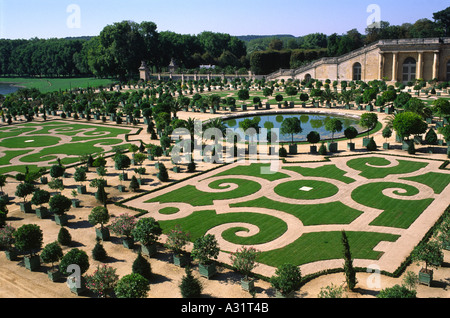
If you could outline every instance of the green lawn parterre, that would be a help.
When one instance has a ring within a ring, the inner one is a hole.
[[[253,163],[249,165],[234,164],[224,171],[215,174],[210,172],[198,181],[212,189],[225,189],[230,187],[230,191],[216,193],[206,192],[197,189],[196,184],[187,180],[184,185],[164,194],[152,193],[150,199],[141,199],[152,206],[149,212],[161,210],[161,215],[170,215],[173,219],[160,221],[163,231],[167,232],[176,225],[181,225],[183,229],[191,233],[193,241],[218,225],[241,222],[257,226],[260,231],[255,235],[247,237],[234,234],[239,231],[249,231],[245,227],[234,225],[220,233],[223,239],[236,245],[254,245],[267,244],[286,233],[289,225],[279,216],[288,215],[295,217],[306,230],[310,227],[339,225],[338,229],[347,226],[366,213],[364,207],[380,210],[380,214],[368,223],[368,227],[374,227],[374,231],[360,230],[348,231],[353,257],[357,259],[378,260],[384,253],[373,249],[381,242],[396,242],[401,235],[394,235],[382,230],[391,228],[401,232],[406,231],[436,198],[430,197],[418,200],[411,200],[411,196],[417,195],[420,191],[416,186],[403,183],[407,180],[427,186],[438,196],[450,184],[450,174],[443,170],[423,173],[419,170],[428,166],[427,161],[416,161],[400,157],[368,156],[349,157],[346,161],[347,169],[341,165],[339,169],[333,162],[325,162],[312,168],[306,164],[284,164],[276,173],[268,175],[261,173],[261,168],[269,165],[262,163]],[[262,252],[259,261],[271,266],[278,266],[288,262],[298,265],[324,260],[342,258],[342,249],[340,239],[340,230],[332,231],[331,230],[298,232],[298,238],[290,244]],[[273,183],[273,194],[283,197],[283,203],[263,195],[264,189],[255,179],[249,180],[248,176],[261,179],[262,184]],[[168,207],[171,203],[184,203],[193,207],[193,213],[186,217],[177,217],[177,213],[182,212],[183,207]],[[338,185],[347,188],[338,199],[334,196],[339,190]],[[359,183],[355,186],[356,180],[346,175],[354,172],[358,173]],[[227,206],[227,200],[233,200],[228,204],[229,210],[218,213],[219,206]],[[391,197],[382,191],[389,190],[399,197]],[[351,207],[344,202],[352,202],[363,208]],[[315,200],[326,200],[333,197],[329,202],[315,203]],[[247,207],[249,212],[233,212],[233,208],[246,211]],[[392,179],[385,182],[379,180],[388,176]],[[305,200],[303,204],[294,204],[298,199]],[[304,187],[311,187],[311,191],[300,191]],[[253,212],[256,209],[263,209],[264,213]],[[164,208],[158,209],[158,204],[164,204]],[[260,197],[253,198],[261,190]],[[251,199],[244,199],[249,195],[253,195]],[[231,188],[230,184],[234,184],[237,188]]]
[[[125,143],[125,135],[130,133],[132,129],[126,128],[85,123],[79,123],[67,121],[49,121],[41,123],[26,123],[0,127],[0,154],[4,154],[0,159],[0,174],[14,172],[24,172],[27,165],[30,171],[39,169],[37,164],[42,163],[46,166],[56,163],[56,159],[61,158],[61,162],[66,165],[78,162],[81,155],[88,154],[99,154],[104,152],[106,146],[113,146]],[[21,165],[10,165],[11,160],[20,156]]]

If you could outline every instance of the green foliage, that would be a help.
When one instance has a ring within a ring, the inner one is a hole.
[[[162,182],[167,182],[169,179],[169,177],[167,169],[163,163],[160,163],[159,166],[159,172],[157,174],[158,179]]]
[[[321,155],[326,155],[327,153],[327,149],[324,142],[322,142],[320,147],[319,148],[318,153]]]
[[[24,202],[26,202],[26,197],[34,192],[36,189],[34,185],[24,182],[26,183],[22,183],[18,184],[16,190],[15,195],[24,199]]]
[[[59,261],[63,256],[63,252],[61,247],[59,243],[55,241],[46,245],[43,249],[40,256],[41,260],[45,263],[52,263],[52,267],[53,267],[53,263],[55,263]]]
[[[131,237],[133,229],[134,229],[137,221],[136,222],[136,217],[133,216],[126,213],[124,213],[114,218],[109,226],[112,232],[118,235],[125,237]]]
[[[334,139],[334,135],[337,131],[338,132],[342,131],[343,127],[342,121],[341,121],[337,118],[332,118],[326,122],[325,125],[325,129],[330,132],[332,133],[332,142]]]
[[[427,145],[437,145],[438,141],[438,137],[434,129],[432,128],[430,128],[426,134],[425,137],[425,141]]]
[[[116,286],[114,289],[115,293],[118,298],[146,298],[150,289],[149,283],[147,279],[141,275],[137,273],[133,273],[124,276],[118,281]]]
[[[48,191],[41,189],[37,189],[34,193],[32,199],[31,198],[31,203],[35,205],[40,206],[44,204],[49,202],[50,198],[50,194]]]
[[[62,245],[63,246],[70,246],[72,243],[72,237],[70,233],[67,228],[63,227],[61,227],[58,233],[58,235],[57,239],[58,243]]]
[[[16,230],[13,234],[15,243],[15,247],[20,251],[31,255],[37,252],[42,248],[43,240],[43,233],[41,229],[38,225],[34,224],[24,224]]]
[[[64,215],[65,213],[66,212],[70,210],[72,203],[70,199],[65,196],[60,194],[55,194],[57,195],[52,196],[49,201],[49,206],[52,212],[58,215]]]
[[[285,296],[296,290],[300,287],[301,281],[301,272],[299,267],[288,263],[283,265],[276,269],[275,275],[271,277],[270,282],[273,288],[277,290],[283,295]]]
[[[141,253],[139,252],[137,256],[132,265],[132,273],[136,273],[141,275],[148,280],[150,280],[152,275],[151,265],[150,264],[147,260],[147,259],[143,257]]]
[[[421,262],[425,263],[425,269],[428,269],[428,267],[437,268],[443,263],[443,254],[441,244],[437,241],[429,241],[429,242],[421,244],[415,247],[411,255],[412,260],[415,262]]]
[[[280,131],[282,135],[289,134],[290,134],[292,138],[292,144],[294,141],[294,134],[302,133],[303,129],[301,127],[301,123],[299,118],[295,117],[290,117],[285,119],[282,123]]]
[[[70,275],[71,273],[72,272],[67,272],[69,266],[72,265],[78,265],[80,269],[80,274],[84,274],[89,268],[89,258],[85,251],[81,250],[77,248],[73,248],[63,256],[59,265],[60,271],[65,275]]]
[[[318,298],[342,298],[344,293],[344,289],[343,286],[337,286],[332,283],[330,284],[332,285],[321,288],[321,289],[318,295]]]
[[[397,284],[392,287],[386,288],[380,291],[380,292],[377,296],[377,298],[416,298],[416,291],[410,290],[404,286],[401,286]]]
[[[131,191],[136,192],[138,189],[139,191],[140,186],[138,181],[136,177],[136,176],[133,175],[130,182],[129,186],[130,190],[133,190]]]
[[[358,134],[358,132],[356,128],[352,126],[348,126],[344,131],[344,134],[347,139],[351,140],[355,138]]]
[[[367,145],[366,144],[366,149],[369,151],[375,151],[377,150],[377,146],[375,141],[373,137],[369,139],[369,141]]]
[[[373,113],[369,112],[361,115],[359,125],[360,123],[360,126],[365,128],[369,131],[371,130],[376,127],[376,126],[378,122],[378,117],[376,113]],[[369,134],[369,132],[368,131],[368,136]]]
[[[135,226],[132,231],[132,235],[134,239],[142,243],[143,245],[147,245],[156,243],[162,233],[162,230],[158,222],[152,217],[147,217],[145,218],[140,218],[137,222]]]
[[[193,258],[197,260],[202,264],[207,264],[213,259],[217,259],[220,250],[216,239],[214,235],[208,234],[201,237],[196,240],[193,247],[191,254]]]
[[[110,215],[108,210],[104,207],[99,206],[92,208],[91,212],[88,217],[88,222],[93,226],[100,224],[103,229],[104,225],[108,223],[110,219]]]
[[[92,256],[94,260],[102,262],[106,260],[107,256],[108,256],[106,251],[104,248],[102,243],[98,240],[92,250]]]
[[[393,128],[401,138],[409,138],[410,135],[422,134],[426,132],[427,126],[426,122],[424,122],[421,116],[415,113],[411,112],[404,112],[396,115],[392,122]]]
[[[94,271],[92,275],[86,275],[86,287],[100,297],[103,298],[110,296],[114,290],[120,277],[116,273],[116,269],[104,264],[98,265],[96,270]]]
[[[203,287],[200,281],[192,275],[192,271],[190,267],[188,266],[185,270],[185,276],[183,276],[182,280],[179,286],[181,294],[183,298],[199,298],[202,292],[203,288]]]
[[[235,252],[230,254],[230,259],[232,263],[233,267],[247,278],[251,272],[257,265],[256,260],[260,253],[259,251],[252,247],[248,248],[244,246]]]
[[[356,276],[356,271],[354,267],[353,266],[353,260],[351,255],[350,248],[347,236],[345,232],[346,231],[342,231],[342,239],[344,262],[345,260],[344,269],[347,286],[350,290],[354,290],[355,287],[357,283]]]

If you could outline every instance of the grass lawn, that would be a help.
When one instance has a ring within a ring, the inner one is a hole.
[[[338,168],[334,165],[325,165],[315,168],[307,168],[299,166],[284,167],[283,169],[290,170],[298,173],[306,177],[318,177],[334,179],[348,184],[354,182],[355,180],[351,178],[343,176],[348,173]]]
[[[335,185],[326,182],[313,180],[295,180],[280,184],[274,188],[274,192],[283,197],[295,199],[300,200],[312,200],[326,198],[330,197],[336,194],[339,190]],[[309,189],[307,190],[303,190],[304,187]]]
[[[208,192],[208,193],[197,190],[195,186],[189,185],[172,191],[147,201],[145,202],[158,202],[162,203],[179,202],[184,202],[192,205],[193,206],[201,206],[212,205],[214,200],[223,200],[243,197],[255,193],[261,189],[261,185],[258,183],[253,181],[234,178],[217,180],[210,183],[209,187],[213,189],[225,189],[229,186],[221,186],[226,183],[231,183],[239,185],[237,189],[230,191],[215,193]]]
[[[343,259],[343,249],[341,241],[341,232],[318,232],[316,233],[305,233],[294,242],[283,248],[261,253],[258,261],[273,267],[278,267],[286,263],[290,263],[297,266],[317,261],[333,259]],[[395,242],[400,237],[396,235],[370,232],[346,232],[351,250],[352,258],[377,260],[383,254],[372,249],[381,241]]]
[[[282,235],[287,230],[287,226],[281,219],[267,215],[255,213],[236,213],[216,214],[216,212],[211,210],[194,212],[192,215],[182,219],[167,221],[161,221],[159,222],[164,232],[168,232],[178,224],[185,230],[190,233],[192,241],[204,235],[209,229],[222,224],[227,224],[237,222],[244,222],[259,226],[260,232],[250,237],[243,237],[235,235],[236,231],[248,230],[241,227],[237,227],[224,231],[223,235],[226,240],[236,244],[240,244],[244,245],[251,244],[262,244],[273,240]]]
[[[412,196],[417,194],[419,190],[409,185],[390,182],[376,182],[363,185],[354,190],[351,197],[357,202],[367,206],[379,209],[384,210],[371,224],[372,225],[394,227],[407,229],[415,220],[431,203],[434,199],[414,200],[401,200],[388,197],[383,195],[382,191],[385,189],[400,188],[406,190],[406,193],[394,192],[398,195],[405,196]]]
[[[360,175],[366,178],[371,179],[384,178],[389,175],[394,174],[403,174],[413,172],[425,167],[429,164],[427,163],[404,160],[398,160],[399,164],[396,166],[388,168],[382,167],[388,165],[391,163],[386,159],[378,157],[366,157],[364,158],[359,158],[347,161],[347,164],[350,168],[361,171]]]
[[[401,179],[409,180],[421,183],[429,186],[433,189],[436,194],[440,194],[450,183],[450,175],[448,174],[437,173],[433,172],[429,172],[429,173],[423,175],[412,177],[403,178]]]
[[[115,82],[109,79],[85,78],[25,78],[7,77],[9,78],[2,77],[0,79],[0,83],[12,83],[18,86],[29,88],[35,88],[44,93],[55,91],[78,88],[85,88],[92,87],[105,86]]]
[[[269,173],[265,173],[266,171],[261,169],[268,169],[270,166],[270,164],[261,164],[253,163],[255,164],[237,166],[216,175],[217,176],[234,175],[238,175],[253,176],[265,179],[269,181],[273,181],[289,177],[289,176],[280,172]]]

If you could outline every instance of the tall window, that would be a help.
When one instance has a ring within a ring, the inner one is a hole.
[[[404,61],[403,66],[403,78],[402,76],[403,82],[405,84],[410,81],[412,81],[416,79],[416,62],[414,58],[410,57],[409,57]]]
[[[361,77],[362,72],[362,68],[360,63],[355,63],[353,66],[353,80],[356,81],[361,80],[362,76]]]

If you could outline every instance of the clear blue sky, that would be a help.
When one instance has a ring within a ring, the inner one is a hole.
[[[183,34],[196,34],[206,31],[228,33],[232,35],[251,35],[291,34],[297,36],[318,32],[329,34],[336,33],[341,34],[355,28],[364,34],[368,18],[372,12],[367,12],[368,5],[377,4],[380,9],[381,20],[389,22],[393,25],[399,25],[406,22],[413,23],[418,19],[425,18],[432,20],[432,14],[450,6],[445,0],[281,0],[130,0],[126,1],[108,0],[0,0],[0,38],[16,39],[43,38],[98,35],[106,25],[125,20],[131,20],[136,22],[151,21],[156,23],[159,31],[171,31]],[[75,5],[79,10],[79,15],[74,11],[67,12],[68,5]],[[76,24],[67,23],[68,19]]]

